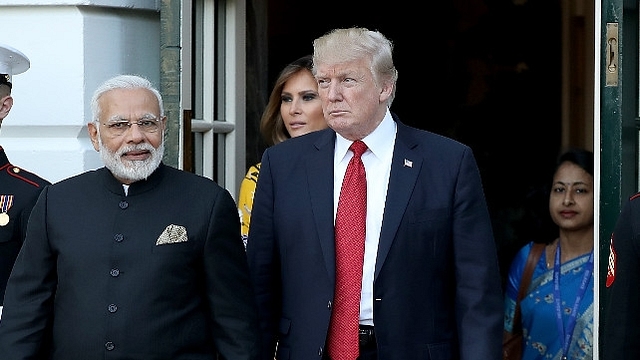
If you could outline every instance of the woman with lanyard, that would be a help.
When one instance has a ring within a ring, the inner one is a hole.
[[[547,359],[562,360],[567,359],[576,360],[593,359],[593,317],[594,307],[593,250],[594,198],[593,153],[585,150],[573,149],[562,154],[559,158],[555,170],[549,200],[549,210],[552,220],[558,227],[558,237],[546,245],[534,270],[530,286],[520,304],[522,327],[524,335],[522,360]],[[512,332],[516,300],[523,270],[534,242],[530,242],[517,253],[511,265],[505,289],[505,332]]]

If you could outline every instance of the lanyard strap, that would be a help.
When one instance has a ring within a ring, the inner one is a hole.
[[[566,360],[571,339],[576,323],[577,314],[579,305],[584,295],[590,279],[593,268],[593,250],[591,251],[588,263],[586,265],[582,280],[576,296],[574,304],[570,314],[567,326],[567,331],[565,332],[562,318],[562,314],[560,290],[560,242],[559,239],[555,254],[554,271],[553,275],[555,304],[558,332],[563,340],[562,345],[562,359]]]

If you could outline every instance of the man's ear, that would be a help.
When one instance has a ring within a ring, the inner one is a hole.
[[[0,99],[0,120],[4,119],[9,113],[12,107],[13,103],[13,99],[11,95],[8,95]]]
[[[98,137],[99,137],[97,125],[99,125],[100,124],[92,121],[87,124],[87,127],[90,138],[94,148],[98,153],[100,148],[99,145],[99,141]]]
[[[395,85],[391,82],[385,82],[381,88],[380,90],[380,94],[379,99],[380,103],[386,103],[387,101],[391,96],[394,86]]]

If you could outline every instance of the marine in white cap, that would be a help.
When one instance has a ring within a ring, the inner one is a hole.
[[[27,220],[32,208],[35,203],[40,192],[50,182],[30,172],[11,164],[6,155],[4,149],[0,145],[0,316],[7,281],[16,258],[25,236]],[[30,61],[23,53],[7,45],[0,44],[0,126],[9,113],[13,105],[13,99],[11,95],[13,76],[27,71],[30,67]]]
[[[13,104],[13,99],[11,95],[12,83],[12,79],[13,75],[21,74],[30,68],[30,62],[26,55],[16,49],[4,44],[0,44],[0,125],[11,109]]]

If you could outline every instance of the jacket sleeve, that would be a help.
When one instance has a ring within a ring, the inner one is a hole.
[[[215,202],[210,224],[208,237],[205,247],[204,265],[207,278],[210,307],[212,311],[213,331],[213,340],[222,359],[256,359],[258,355],[259,337],[256,308],[253,291],[250,280],[246,256],[239,234],[240,226],[235,204],[230,194],[225,190],[220,191]]]
[[[250,229],[247,245],[247,253],[251,275],[257,299],[261,337],[261,352],[263,360],[272,360],[276,347],[276,325],[279,318],[278,310],[280,306],[278,295],[280,289],[279,266],[275,248],[273,210],[273,186],[269,155],[269,148],[263,155],[252,216],[254,220]]]
[[[453,234],[456,274],[456,301],[461,359],[496,359],[500,357],[503,332],[503,301],[502,288],[496,249],[489,214],[484,195],[480,174],[471,150],[467,148],[463,153],[457,178],[453,212]]]

